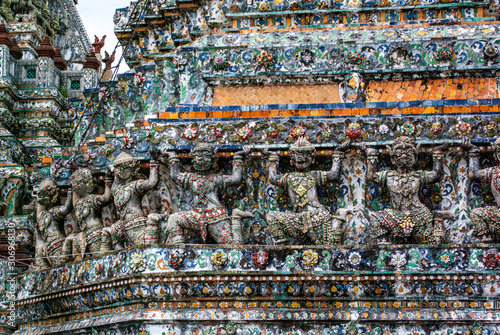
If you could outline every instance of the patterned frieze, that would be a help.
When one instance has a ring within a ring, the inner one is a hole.
[[[72,112],[66,108],[68,108],[67,104],[60,105],[60,102],[64,102],[66,101],[52,100],[32,100],[28,101],[24,100],[16,102],[16,103],[13,109],[20,112],[32,112],[30,113],[41,112],[46,113],[46,115],[50,115],[54,120],[66,120],[73,116],[69,114]]]
[[[119,82],[110,84],[107,89],[113,118],[135,113],[142,108],[148,113],[161,111],[166,107],[174,105],[212,105],[214,90],[221,86],[248,85],[307,85],[329,83],[343,83],[343,92],[355,90],[357,99],[349,100],[350,92],[340,95],[342,101],[363,101],[367,95],[364,91],[371,81],[388,79],[423,80],[433,77],[451,78],[468,77],[472,69],[477,76],[494,77],[498,66],[499,53],[495,45],[498,38],[497,26],[493,24],[464,24],[460,25],[391,27],[380,29],[328,29],[308,31],[287,31],[256,33],[215,34],[202,36],[161,60],[156,60],[159,66],[137,66],[134,73],[119,77]],[[351,89],[352,80],[351,71],[357,73],[364,85]],[[137,53],[137,49],[131,48],[130,53]],[[122,112],[113,109],[115,104]]]
[[[291,0],[279,1],[245,1],[230,0],[221,3],[219,8],[215,8],[218,4],[203,6],[203,9],[209,12],[212,17],[207,21],[216,27],[215,20],[215,16],[224,17],[231,17],[231,15],[238,15],[243,16],[261,13],[270,16],[275,16],[294,13],[299,14],[304,12],[309,13],[313,10],[317,13],[339,12],[343,10],[363,9],[364,10],[394,10],[411,9],[429,7],[457,7],[464,5],[471,7],[486,7],[491,3],[488,1],[455,1],[451,3],[445,0],[417,1],[356,1],[352,2],[348,1],[295,1]],[[179,6],[179,2],[170,1],[169,7],[159,3],[162,1],[155,1],[144,10],[144,5],[133,2],[130,7],[117,9],[114,16],[115,30],[120,31],[130,29],[127,23],[131,16],[133,21],[145,24],[148,20],[159,19],[167,15],[163,14],[170,11],[175,12],[184,6]],[[218,9],[220,14],[216,13]],[[227,23],[223,21],[219,23]]]
[[[18,88],[14,86],[11,80],[7,80],[3,82],[0,81],[0,85],[4,85],[8,87],[7,91],[4,89],[0,91],[0,101],[7,103],[10,107],[20,100],[32,100],[51,99],[55,99],[59,105],[63,106],[67,106],[67,103],[61,93],[58,89],[53,87],[49,88]]]
[[[482,8],[489,4],[485,2],[467,3],[456,2],[448,3],[393,2],[389,1],[358,3],[347,2],[345,6],[340,2],[313,2],[302,8],[302,1],[293,1],[293,6],[287,5],[288,0],[283,0],[281,4],[265,1],[254,3],[243,2],[236,4],[214,2],[199,7],[195,4],[177,9],[172,7],[166,11],[156,9],[156,2],[146,8],[146,14],[139,18],[143,8],[141,4],[118,10],[115,15],[115,30],[119,37],[124,41],[129,37],[133,26],[141,25],[141,32],[135,35],[125,56],[130,65],[143,64],[145,59],[152,59],[171,50],[175,45],[190,44],[196,41],[197,37],[211,32],[216,35],[220,29],[233,33],[240,31],[246,32],[260,29],[303,28],[318,29],[323,32],[325,28],[351,26],[372,26],[387,25],[402,21],[417,25],[426,25],[430,22],[448,25],[452,23],[484,21]],[[149,16],[148,10],[157,11]],[[163,11],[165,16],[157,13]],[[133,21],[128,27],[129,20]],[[174,21],[172,17],[179,18]]]
[[[363,9],[372,11],[375,9],[388,11],[392,9],[399,10],[408,8],[412,9],[417,8],[422,8],[425,6],[432,7],[444,6],[449,6],[450,2],[437,0],[425,1],[408,1],[404,0],[400,1],[352,1],[300,1],[288,0],[280,2],[278,1],[258,1],[244,2],[235,0],[226,2],[227,9],[226,16],[229,17],[233,14],[245,15],[257,13],[267,13],[267,15],[289,13],[298,13],[302,10],[306,11],[310,10],[314,10],[319,13],[333,12],[343,10]],[[460,1],[453,2],[453,6],[459,6],[465,4],[471,7],[480,6],[486,6],[490,3],[485,1],[470,2]]]
[[[222,28],[223,31],[234,32],[249,30],[255,31],[280,30],[292,28],[314,29],[354,27],[376,27],[382,25],[387,26],[399,24],[417,25],[434,24],[458,24],[463,21],[468,22],[483,22],[488,20],[482,17],[481,8],[470,8],[467,4],[459,5],[455,8],[436,6],[431,5],[419,8],[408,8],[404,10],[381,10],[368,8],[364,11],[363,7],[356,10],[346,9],[324,11],[320,10],[288,11],[282,14],[273,13],[274,17],[270,18],[268,12],[243,13],[226,14],[233,20],[233,25],[239,28]]]
[[[62,267],[31,273],[19,278],[18,301],[27,301],[42,294],[47,298],[49,293],[57,294],[78,288],[82,285],[99,284],[103,281],[112,280],[116,285],[132,276],[141,275],[147,278],[164,274],[172,276],[171,280],[181,281],[192,280],[196,281],[229,280],[273,280],[278,281],[331,280],[355,282],[366,280],[408,280],[412,279],[450,281],[462,280],[481,281],[495,281],[499,263],[498,252],[495,246],[475,246],[435,247],[410,246],[406,247],[371,247],[361,246],[354,248],[341,247],[333,249],[327,248],[298,247],[254,246],[243,248],[208,246],[177,248],[149,248],[128,250],[74,264],[69,264]],[[494,290],[479,291],[488,296],[496,296],[500,291]],[[262,262],[257,256],[259,251],[267,256]],[[347,294],[347,290],[339,289],[339,295]],[[410,294],[411,290],[405,290],[400,293]],[[322,276],[318,278],[309,276]]]
[[[251,324],[257,327],[265,327],[267,322],[273,322],[279,330],[286,329],[286,323],[294,321],[298,327],[305,327],[309,322],[325,323],[331,326],[355,322],[357,327],[361,325],[386,326],[392,329],[402,323],[408,322],[425,328],[435,322],[460,324],[464,331],[471,329],[476,321],[484,325],[500,321],[499,304],[500,288],[498,272],[498,245],[464,245],[446,247],[400,246],[345,248],[263,246],[243,248],[232,248],[221,246],[186,246],[182,248],[142,248],[125,250],[102,257],[43,271],[30,273],[18,278],[20,286],[16,306],[18,320],[26,320],[18,334],[41,333],[56,333],[63,330],[86,328],[90,326],[110,326],[113,320],[129,321],[127,315],[134,314],[134,321],[165,326],[175,322],[184,325],[193,321],[201,328],[213,321]],[[428,329],[421,334],[439,334]],[[255,257],[264,252],[267,257]]]
[[[276,74],[311,74],[316,73],[322,75],[343,73],[347,71],[372,72],[400,71],[411,68],[414,72],[427,71],[432,68],[440,71],[473,68],[495,69],[498,53],[491,58],[485,57],[483,51],[488,44],[495,45],[498,38],[497,27],[493,25],[470,25],[468,26],[434,26],[422,28],[374,29],[347,30],[343,31],[329,30],[302,32],[293,31],[287,32],[258,33],[202,36],[190,45],[181,48],[177,61],[181,74],[184,70],[192,71],[198,68],[204,78],[231,76],[254,76],[259,73]],[[215,62],[216,56],[225,57],[224,67]],[[195,62],[182,59],[195,54]],[[482,37],[480,42],[476,37],[479,33]]]
[[[348,312],[307,312],[280,310],[282,311],[242,311],[192,310],[188,312],[173,312],[169,309],[157,309],[141,312],[117,313],[88,320],[65,322],[57,325],[41,327],[33,327],[18,330],[15,334],[45,334],[64,333],[68,335],[68,331],[78,331],[78,335],[85,329],[103,327],[103,334],[108,334],[106,327],[113,329],[113,324],[121,324],[120,328],[135,321],[149,325],[152,334],[161,334],[161,331],[171,331],[170,334],[199,334],[198,331],[204,331],[208,334],[231,334],[227,332],[223,333],[226,329],[233,329],[240,334],[302,334],[381,334],[381,327],[385,334],[404,334],[415,335],[431,334],[441,335],[454,330],[459,334],[471,334],[470,329],[479,328],[485,332],[480,334],[491,334],[498,329],[495,323],[498,317],[496,313],[486,312],[464,312],[468,319],[465,325],[461,319],[446,318],[450,323],[445,323],[440,326],[436,325],[435,321],[441,321],[440,316],[444,314],[455,314],[436,310],[420,313],[414,313],[412,318],[405,318],[406,312],[391,312],[387,311],[366,313],[356,311]],[[398,324],[407,322],[419,324],[412,326],[402,326]],[[347,332],[349,328],[358,329],[358,333]],[[132,334],[151,334],[146,332],[136,332]],[[217,320],[217,326],[213,326],[213,320]],[[92,334],[101,334],[94,330]]]
[[[159,325],[152,322],[139,326],[129,326],[125,324],[136,318],[141,320],[144,314],[140,312],[130,312],[126,313],[96,318],[88,322],[80,321],[71,321],[63,325],[53,326],[42,326],[24,330],[20,330],[15,333],[24,335],[41,334],[76,333],[80,334],[117,335],[143,335],[162,334],[169,335],[182,334],[186,335],[213,334],[230,334],[253,335],[257,334],[274,335],[345,335],[356,334],[377,335],[381,334],[388,335],[433,335],[456,334],[493,334],[497,329],[496,325],[478,322],[468,325],[446,324],[437,324],[433,323],[414,325],[400,325],[383,322],[377,323],[354,321],[333,324],[325,322],[299,322],[300,315],[292,322],[288,321],[283,323],[271,322],[248,323],[243,321],[215,321],[204,323],[171,323],[163,322]],[[118,329],[109,326],[114,322],[121,324]],[[215,318],[218,314],[211,313]]]
[[[47,322],[41,321],[29,323],[20,326],[20,330],[45,325],[49,323],[56,324],[63,322],[78,323],[85,319],[96,319],[105,316],[111,316],[115,317],[121,313],[122,317],[133,311],[147,310],[148,315],[142,314],[142,317],[147,317],[158,320],[162,318],[171,321],[175,319],[180,320],[186,317],[194,317],[199,321],[209,321],[215,313],[222,316],[222,320],[226,317],[236,316],[235,322],[244,320],[248,321],[257,320],[267,321],[278,315],[277,321],[284,321],[292,319],[292,311],[297,322],[297,311],[302,309],[298,306],[292,308],[288,311],[280,310],[278,314],[270,313],[269,309],[259,316],[256,315],[255,306],[261,306],[267,308],[272,307],[269,302],[225,301],[220,303],[207,301],[202,303],[198,301],[190,302],[164,302],[132,303],[124,305],[120,308],[108,307],[86,310],[81,313],[68,316],[58,316]],[[317,301],[319,302],[309,302],[314,308],[305,308],[304,315],[308,315],[320,322],[321,317],[330,321],[359,320],[361,315],[358,310],[354,309],[350,312],[341,309],[348,309],[341,307],[331,307],[331,303]],[[397,320],[402,320],[406,315],[424,320],[430,320],[437,315],[446,315],[447,312],[436,313],[435,308],[429,313],[408,313],[387,309],[382,312],[384,321]],[[230,314],[222,312],[216,308],[243,308],[248,304],[253,304],[255,307],[249,307],[250,314],[246,315],[233,310]],[[460,316],[463,320],[471,318],[472,309],[466,312],[448,313],[454,316]],[[484,315],[480,311],[478,319],[483,320],[494,317],[494,313],[485,311]],[[365,322],[377,314],[372,312],[371,314],[361,312]],[[203,306],[200,314],[196,315],[192,308],[200,308],[201,305],[210,305],[210,307]],[[178,309],[180,313],[175,313],[171,309]],[[424,303],[412,301],[414,305]],[[318,311],[323,312],[318,316]],[[334,311],[335,308],[341,312]]]
[[[432,1],[428,2],[414,1],[321,1],[309,2],[285,0],[281,1],[239,1],[228,1],[224,3],[216,1],[209,4],[194,4],[178,7],[178,4],[172,3],[173,7],[167,8],[154,2],[146,8],[140,3],[133,3],[130,7],[117,10],[114,17],[115,31],[119,37],[124,39],[130,36],[133,27],[139,25],[148,32],[138,34],[133,43],[134,53],[126,55],[127,59],[131,64],[142,61],[138,55],[149,57],[167,50],[175,44],[191,43],[197,36],[212,32],[217,33],[218,29],[230,32],[258,29],[303,28],[321,28],[366,25],[370,26],[385,25],[396,22],[405,21],[413,24],[432,23],[445,23],[465,21],[485,21],[483,10],[490,3],[481,1],[473,2],[448,2]],[[174,15],[177,19],[173,20]]]
[[[286,149],[297,137],[306,136],[315,141],[318,147],[333,148],[347,138],[351,138],[354,143],[365,141],[380,145],[389,143],[396,137],[403,135],[411,135],[428,144],[446,141],[458,144],[465,138],[471,138],[477,142],[487,143],[497,136],[499,117],[497,112],[470,114],[454,114],[430,113],[426,115],[413,115],[389,114],[390,110],[380,109],[381,115],[369,115],[309,116],[318,112],[318,110],[285,110],[281,117],[277,112],[273,118],[246,118],[238,121],[234,119],[234,113],[228,107],[228,112],[231,116],[227,118],[210,118],[174,119],[169,118],[161,119],[153,118],[148,120],[149,126],[130,127],[125,134],[108,134],[108,143],[114,148],[135,151],[139,155],[153,145],[157,145],[163,148],[183,150],[189,149],[201,141],[211,143],[229,149],[241,146],[256,145]],[[395,113],[405,110],[411,111],[418,108],[393,108]],[[243,137],[241,128],[249,127],[251,132]],[[207,112],[191,112],[186,108],[186,113],[207,115]],[[325,110],[329,114],[343,109],[333,108]],[[421,107],[422,110],[431,109],[435,111],[435,107]],[[172,109],[172,114],[178,115],[182,113]],[[241,114],[249,114],[253,111],[240,111]],[[350,131],[355,126],[356,132]],[[325,111],[320,106],[319,111]],[[208,112],[213,115],[218,112]]]
[[[289,276],[281,277],[265,276],[225,277],[207,275],[199,278],[188,277],[168,279],[164,277],[150,277],[146,281],[132,280],[109,283],[23,301],[18,305],[19,317],[23,319],[46,319],[52,314],[61,314],[68,315],[86,308],[99,310],[125,301],[131,302],[149,301],[147,307],[151,309],[168,308],[187,311],[192,309],[227,308],[236,308],[252,310],[280,308],[313,312],[319,309],[331,309],[380,308],[384,314],[389,310],[403,308],[412,312],[406,314],[405,320],[415,317],[415,311],[446,309],[445,313],[439,314],[441,320],[446,320],[450,309],[471,310],[494,312],[500,308],[498,299],[499,280],[479,281],[470,279],[449,281],[443,276],[431,276],[432,280],[421,279],[429,277],[413,277],[399,276],[400,280],[389,280],[398,276],[367,276],[359,277],[362,282],[343,279],[332,280],[327,276]],[[470,320],[468,314],[460,313],[460,320]],[[346,317],[338,315],[339,320]],[[426,301],[421,300],[425,295]]]
[[[141,31],[134,35],[130,48],[123,54],[131,66],[143,64],[145,59],[156,59],[160,55],[167,55],[175,45],[185,45],[189,47],[198,43],[198,36],[203,35],[230,38],[239,34],[218,34],[218,29],[232,33],[241,32],[245,35],[251,36],[255,30],[274,30],[277,34],[284,28],[305,28],[314,29],[318,33],[328,32],[328,28],[337,27],[341,33],[348,31],[344,27],[375,28],[374,31],[385,31],[389,26],[401,21],[410,23],[416,27],[428,26],[429,22],[444,27],[452,23],[458,24],[466,22],[483,23],[488,18],[483,18],[483,7],[488,6],[489,2],[454,2],[450,3],[410,1],[350,1],[338,2],[323,1],[309,2],[284,0],[279,2],[260,1],[221,3],[217,1],[199,7],[195,4],[178,8],[173,7],[165,10],[155,2],[143,11],[145,7],[140,3],[133,3],[130,8],[120,9],[114,14],[115,30],[119,38],[124,42],[129,38],[134,26],[141,26]],[[425,46],[423,48],[431,48],[433,54],[442,45]],[[370,58],[366,51],[356,50],[366,58]],[[384,47],[374,48],[375,53],[383,52]],[[284,56],[275,51],[276,61]],[[351,59],[363,57],[352,54]],[[391,63],[390,57],[385,57],[387,62]],[[319,59],[327,56],[317,54]],[[415,57],[413,49],[410,58]],[[265,41],[258,46],[266,45]],[[385,29],[379,29],[381,24]],[[293,45],[293,41],[286,42]],[[327,38],[322,42],[328,42]]]

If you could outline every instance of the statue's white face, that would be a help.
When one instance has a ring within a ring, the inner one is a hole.
[[[91,194],[94,188],[92,177],[93,176],[88,176],[82,179],[77,186],[73,187],[74,191],[80,196],[84,196],[88,194]]]
[[[293,166],[299,170],[308,170],[312,163],[314,158],[313,153],[312,151],[296,151],[292,150],[291,153],[291,162]]]

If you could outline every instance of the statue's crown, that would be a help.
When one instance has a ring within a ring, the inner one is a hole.
[[[195,152],[206,151],[210,151],[213,155],[214,151],[214,147],[210,144],[206,143],[197,143],[195,147],[193,148],[191,152],[193,153]]]
[[[290,150],[293,151],[314,151],[315,149],[315,147],[304,137],[300,137],[295,143],[291,145]]]
[[[121,152],[116,158],[113,163],[113,166],[119,166],[128,163],[135,163],[136,161],[136,159],[130,155],[125,152]]]
[[[413,148],[415,151],[416,149],[416,142],[415,138],[407,136],[401,136],[396,138],[395,139],[391,146],[393,150],[397,148]]]
[[[85,168],[81,168],[74,172],[71,176],[71,183],[73,187],[78,186],[78,184],[85,180],[89,178],[92,178],[92,173],[90,170],[90,169]]]

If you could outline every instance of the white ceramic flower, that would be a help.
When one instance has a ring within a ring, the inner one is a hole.
[[[386,125],[385,124],[381,124],[379,127],[378,131],[380,132],[378,133],[385,134],[389,131],[389,127]]]

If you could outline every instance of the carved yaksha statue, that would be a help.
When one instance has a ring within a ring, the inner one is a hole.
[[[494,167],[483,169],[479,169],[479,149],[475,146],[471,144],[470,139],[464,142],[464,148],[468,149],[470,158],[469,167],[469,178],[472,180],[490,183],[493,196],[494,196],[497,206],[488,206],[481,208],[476,208],[471,210],[470,215],[471,220],[476,236],[484,242],[490,242],[496,236],[500,236],[500,168],[498,165]],[[500,137],[493,144],[495,160],[500,163]]]
[[[390,196],[392,208],[371,213],[371,223],[374,233],[374,237],[379,238],[381,243],[387,243],[391,236],[398,242],[415,242],[421,244],[441,244],[444,237],[444,229],[441,222],[434,228],[434,218],[432,212],[419,200],[419,193],[422,186],[440,181],[443,175],[443,150],[445,146],[435,147],[433,153],[433,171],[414,170],[418,159],[419,145],[417,146],[413,137],[402,136],[395,139],[392,145],[387,147],[392,163],[397,169],[377,172],[378,153],[377,149],[363,147],[368,157],[366,179],[382,186],[387,186]],[[446,215],[440,212],[435,212],[439,215]]]
[[[284,188],[293,206],[293,212],[280,212],[276,211],[267,213],[267,222],[271,230],[275,244],[285,244],[290,237],[299,238],[310,238],[315,245],[337,245],[341,243],[346,215],[351,212],[347,210],[338,210],[336,215],[332,215],[318,200],[317,188],[328,182],[338,180],[344,151],[348,147],[349,142],[344,143],[333,153],[333,163],[330,171],[308,171],[315,158],[315,147],[302,136],[290,148],[291,163],[297,171],[279,175],[278,168],[279,156],[270,156],[269,183]]]
[[[186,229],[199,232],[203,241],[206,241],[207,233],[219,244],[226,244],[239,245],[243,244],[241,218],[254,218],[253,214],[233,208],[232,217],[229,216],[227,209],[222,206],[217,194],[217,190],[223,190],[230,186],[240,185],[242,180],[243,157],[248,151],[235,152],[233,160],[233,170],[231,175],[224,175],[214,174],[213,167],[218,152],[209,144],[199,142],[191,152],[193,166],[196,172],[192,173],[180,172],[179,159],[177,153],[171,152],[169,157],[170,165],[171,179],[182,187],[194,193],[193,210],[175,213],[170,216],[167,223],[168,236],[165,241],[174,244],[180,244],[184,243],[183,229]]]
[[[103,251],[107,251],[111,250],[111,237],[108,231],[103,231],[104,227],[101,218],[101,209],[111,203],[111,188],[112,178],[106,177],[105,191],[103,195],[97,195],[92,193],[94,188],[92,174],[89,169],[80,169],[71,174],[71,183],[73,191],[73,203],[77,226],[80,232],[75,236],[75,248],[73,251],[75,255],[75,261],[81,261],[86,252],[94,254]]]
[[[121,243],[126,242],[133,246],[158,244],[159,230],[159,221],[164,219],[167,214],[149,214],[147,217],[143,211],[141,203],[142,199],[147,192],[155,188],[159,181],[158,164],[155,160],[150,159],[150,175],[148,179],[139,179],[138,174],[140,166],[137,160],[125,152],[121,152],[117,157],[113,163],[115,179],[111,189],[119,220],[110,227],[105,229],[105,233],[110,232],[112,239],[113,248],[118,249],[122,247]]]
[[[40,269],[52,266],[58,266],[73,260],[72,254],[74,235],[65,236],[62,225],[66,216],[72,211],[72,189],[68,193],[68,197],[64,205],[58,207],[60,192],[59,187],[50,179],[45,179],[40,185],[38,190],[36,212],[36,255],[35,268]]]

